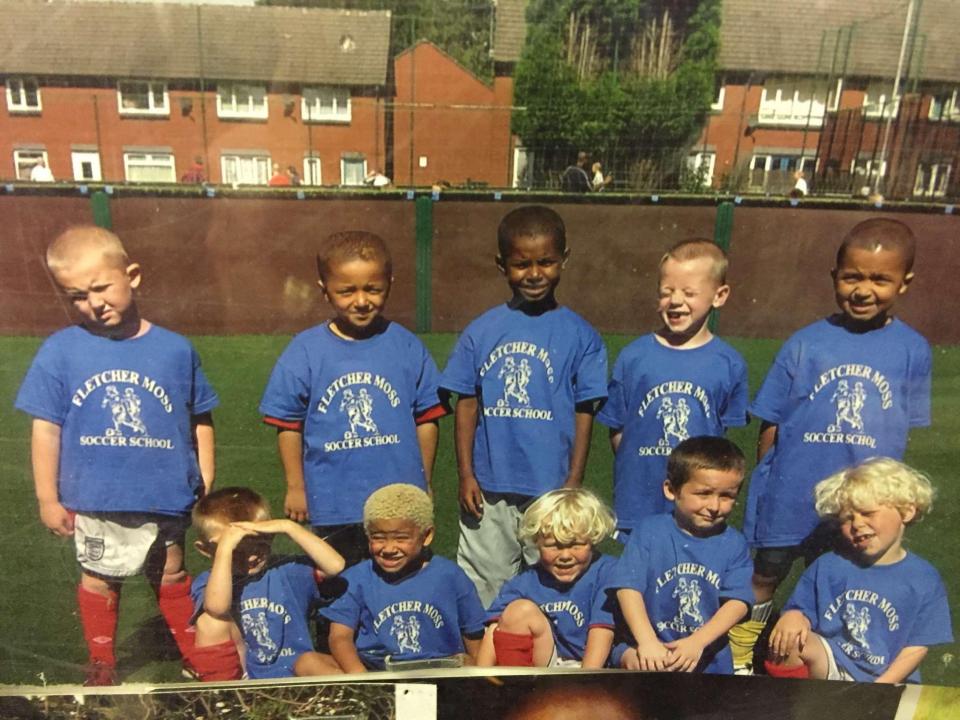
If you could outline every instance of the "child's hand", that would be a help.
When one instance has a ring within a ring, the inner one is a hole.
[[[666,666],[667,671],[682,672],[691,672],[697,667],[705,648],[693,635],[665,643],[665,647],[670,651],[670,658]]]
[[[247,530],[251,534],[271,534],[288,533],[291,527],[297,525],[292,520],[284,518],[257,521],[238,521],[230,525]]]
[[[778,660],[782,660],[794,653],[801,651],[805,645],[811,627],[808,619],[799,610],[791,610],[784,613],[777,622],[770,636],[769,645],[772,656]]]
[[[285,514],[292,520],[298,522],[304,522],[309,520],[305,490],[302,486],[298,488],[288,488],[285,496],[284,507]]]
[[[238,522],[229,524],[222,533],[217,543],[217,553],[232,553],[245,537],[258,535],[257,530],[251,528],[252,523],[242,523]]]
[[[474,475],[468,475],[461,478],[459,488],[459,500],[462,510],[478,519],[482,518],[483,512],[483,502],[481,490],[477,480]]]
[[[665,670],[670,657],[670,653],[667,647],[659,641],[655,641],[648,644],[638,644],[637,649],[637,654],[639,669],[643,671],[661,671]]]
[[[50,502],[46,503],[41,503],[39,507],[41,523],[57,536],[64,537],[72,535],[74,531],[74,519],[71,513],[59,502]]]

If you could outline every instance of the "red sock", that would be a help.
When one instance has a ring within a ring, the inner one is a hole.
[[[91,662],[104,664],[110,667],[115,667],[114,644],[118,614],[118,595],[111,591],[107,597],[89,590],[80,585],[77,594],[81,623]]]
[[[192,665],[192,654],[194,650],[195,628],[189,623],[194,612],[194,606],[190,593],[191,579],[187,577],[178,583],[160,584],[157,596],[159,609],[177,645],[182,657],[187,663]]]
[[[192,666],[199,679],[204,682],[236,680],[242,678],[242,668],[238,652],[234,642],[230,640],[214,645],[194,648],[192,654]]]
[[[775,663],[769,660],[764,660],[764,667],[768,675],[772,677],[805,679],[810,677],[808,668],[804,663],[797,666],[789,667],[785,665]]]
[[[533,636],[526,634],[519,634],[509,633],[496,629],[494,633],[493,640],[497,661],[497,665],[502,666],[533,667]]]

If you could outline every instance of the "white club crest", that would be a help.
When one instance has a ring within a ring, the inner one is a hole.
[[[255,641],[254,651],[259,662],[268,663],[276,657],[278,647],[270,636],[267,620],[265,612],[261,611],[256,613],[244,614],[242,620],[244,635],[248,637],[253,637]]]
[[[870,647],[866,636],[871,620],[869,609],[865,606],[861,607],[859,611],[851,603],[844,606],[844,625],[850,637],[861,646],[864,650],[869,651]]]
[[[359,436],[359,429],[371,434],[377,434],[379,430],[372,416],[374,404],[373,399],[366,388],[361,388],[356,395],[349,389],[344,390],[339,410],[346,413],[350,427],[344,434],[344,439],[351,439]]]
[[[698,627],[703,624],[704,620],[699,607],[702,592],[698,580],[681,577],[672,594],[672,598],[678,598],[678,615],[676,619],[676,624],[684,624],[684,618],[687,618]]]
[[[686,440],[690,436],[687,427],[691,411],[686,399],[682,397],[674,404],[670,397],[664,397],[657,411],[656,418],[662,421],[663,435],[658,444],[662,447],[668,447]]]
[[[847,380],[840,380],[834,393],[831,398],[831,402],[835,404],[835,424],[828,426],[828,432],[842,432],[844,423],[848,425],[850,429],[862,431],[864,427],[862,419],[862,413],[866,400],[866,393],[863,382],[857,381],[851,390]]]
[[[107,436],[118,436],[123,434],[121,428],[126,427],[138,434],[147,435],[147,429],[141,418],[141,401],[135,390],[131,386],[125,389],[122,395],[114,384],[105,387],[105,395],[101,403],[101,407],[109,407],[114,428],[104,431]]]
[[[530,399],[527,389],[532,373],[531,367],[527,358],[522,358],[518,364],[512,355],[508,355],[504,360],[497,377],[504,380],[503,397],[496,402],[498,407],[509,407],[512,400],[521,405],[530,406]]]
[[[420,631],[420,623],[414,615],[408,615],[405,620],[404,615],[396,615],[394,617],[390,633],[396,640],[399,653],[406,651],[413,653],[421,653],[421,646],[419,641]]]

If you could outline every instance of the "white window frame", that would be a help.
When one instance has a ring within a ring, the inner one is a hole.
[[[349,88],[334,86],[320,86],[318,87],[304,88],[301,97],[301,116],[305,122],[348,123],[352,120],[352,102]]]
[[[714,100],[710,106],[710,110],[714,112],[722,112],[725,98],[725,85],[721,84]]]
[[[706,171],[703,177],[703,188],[711,188],[712,186],[716,160],[716,151],[698,151],[687,156],[687,169],[692,174],[697,174],[706,160]]]
[[[38,113],[42,111],[42,102],[39,82],[33,77],[9,77],[6,81],[6,95],[8,111],[12,113]],[[28,84],[32,84],[37,104],[31,105],[28,101]]]
[[[304,157],[303,163],[302,184],[317,186],[322,185],[322,166],[321,159],[317,156]]]
[[[899,110],[899,97],[896,101],[891,102],[893,90],[893,81],[878,81],[868,85],[864,92],[863,101],[864,115],[869,118],[883,118],[896,117]],[[876,99],[871,101],[871,94]]]
[[[347,157],[341,156],[340,163],[340,170],[341,186],[359,187],[364,185],[364,179],[367,173],[367,161],[365,157]],[[348,163],[361,163],[361,170],[359,182],[352,182],[348,183],[345,181],[346,173],[346,168]]]
[[[177,179],[174,154],[168,152],[124,151],[123,156],[125,177],[127,182],[136,183],[161,183],[166,182],[175,183]],[[168,179],[153,179],[139,180],[131,177],[131,169],[149,167],[168,169]]]
[[[230,119],[267,119],[269,115],[269,108],[268,93],[266,85],[253,83],[220,83],[217,88],[217,113],[219,118]],[[256,103],[256,98],[262,92],[262,103]],[[229,96],[230,102],[224,102],[225,96]]]
[[[13,153],[14,171],[14,175],[18,180],[29,181],[31,172],[37,161],[42,158],[46,166],[49,167],[49,163],[47,150],[42,148],[25,148],[15,149]]]
[[[78,182],[97,182],[102,180],[102,170],[99,152],[94,150],[73,150],[71,153],[71,163],[74,180]],[[90,162],[93,176],[88,178],[83,176],[78,170],[84,162]]]
[[[748,179],[748,186],[752,189],[759,189],[767,191],[771,172],[781,172],[779,168],[773,168],[773,158],[789,157],[795,159],[795,165],[792,171],[801,170],[805,173],[811,172],[809,166],[812,162],[814,172],[816,167],[816,158],[811,155],[806,155],[771,152],[759,152],[751,156]],[[753,174],[757,167],[758,158],[764,158],[763,171],[763,182],[759,184],[753,184]],[[793,184],[792,178],[787,184],[792,188]]]
[[[942,197],[946,196],[953,165],[946,162],[918,164],[913,191],[913,196],[928,197]]]
[[[948,121],[955,122],[960,122],[960,105],[958,105],[958,90],[954,88],[953,92],[947,91],[932,94],[928,112],[928,119],[935,122],[939,121],[944,122]]]
[[[827,112],[837,111],[843,81],[838,80],[836,86],[826,93],[826,99],[822,98],[823,89],[816,78],[790,78],[776,77],[768,79],[764,84],[757,115],[758,123],[762,125],[815,126],[821,125]]]
[[[117,81],[117,101],[119,114],[125,116],[168,116],[170,103],[167,85],[166,82],[131,79]],[[145,90],[147,101],[147,107],[134,107],[126,105],[124,101],[125,91],[125,85],[127,90],[126,95],[129,97],[135,94],[141,94]],[[134,93],[132,86],[140,86],[140,92]],[[162,101],[158,104],[156,97],[162,93]]]
[[[220,158],[221,172],[221,180],[224,184],[237,185],[267,185],[272,172],[272,162],[269,154],[249,153],[223,153]]]

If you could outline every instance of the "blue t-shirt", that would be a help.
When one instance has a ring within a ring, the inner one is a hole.
[[[608,388],[608,400],[596,418],[612,429],[623,431],[615,458],[614,473],[614,504],[619,526],[631,530],[642,517],[671,511],[672,505],[663,494],[662,485],[666,475],[667,458],[674,447],[687,438],[705,435],[722,436],[728,428],[746,425],[748,395],[747,366],[741,355],[723,340],[715,337],[703,346],[687,350],[679,350],[662,345],[653,333],[634,340],[618,356]]]
[[[802,575],[784,610],[799,610],[810,621],[812,630],[827,640],[831,647],[836,663],[856,680],[872,682],[885,671],[904,647],[927,646],[953,642],[948,601],[943,583],[937,571],[926,561],[910,553],[898,562],[886,565],[861,566],[835,553],[829,553],[817,559]],[[906,679],[910,682],[920,682],[919,668]]]
[[[671,513],[645,517],[634,530],[614,573],[612,588],[632,588],[642,594],[648,617],[657,636],[663,642],[677,640],[690,635],[714,616],[725,600],[739,600],[751,606],[754,600],[751,582],[753,566],[746,541],[740,532],[728,526],[719,534],[707,537],[697,537],[681,531]],[[696,671],[731,675],[734,666],[725,634],[705,650]]]
[[[438,389],[439,372],[431,356],[418,337],[392,321],[383,333],[364,340],[346,340],[334,334],[326,322],[296,335],[275,364],[260,405],[260,413],[277,420],[303,422],[303,465],[310,521],[313,526],[361,522],[363,504],[372,492],[388,484],[402,482],[427,488],[414,417],[439,404]]]
[[[441,386],[449,391],[477,398],[479,408],[473,451],[473,471],[483,491],[534,496],[561,486],[568,474],[575,432],[575,405],[580,402],[606,398],[607,367],[606,350],[598,333],[582,317],[562,306],[536,316],[510,309],[505,303],[489,310],[469,324],[459,338],[442,376]]]
[[[482,632],[485,615],[475,587],[460,567],[443,557],[433,556],[422,568],[396,582],[388,582],[375,566],[373,560],[367,560],[346,570],[341,576],[347,581],[347,590],[331,605],[319,611],[330,621],[356,629],[356,650],[366,667],[382,669],[386,655],[397,661],[446,657],[464,652],[462,635]]]
[[[539,565],[527,569],[505,583],[487,612],[487,622],[495,622],[510,603],[518,599],[527,599],[537,604],[551,624],[558,657],[564,659],[583,660],[589,630],[594,627],[614,628],[613,608],[615,602],[606,592],[617,561],[614,557],[597,554],[590,565],[573,583],[561,583]]]
[[[909,429],[930,424],[931,350],[924,338],[897,318],[881,329],[854,334],[829,317],[800,330],[784,343],[749,410],[751,415],[778,425],[776,444],[761,460],[751,478],[743,531],[753,546],[778,547],[799,545],[819,523],[814,507],[813,490],[816,484],[835,472],[875,456],[903,458]]]
[[[219,400],[201,370],[199,357],[187,338],[152,324],[143,336],[119,340],[95,335],[78,325],[55,332],[39,348],[16,397],[16,407],[30,415],[61,426],[58,490],[61,503],[70,510],[82,512],[146,512],[173,515],[184,514],[192,507],[202,482],[193,441],[192,418],[215,408]]]
[[[242,579],[234,585],[232,614],[243,636],[246,649],[245,666],[249,679],[281,678],[294,676],[293,665],[302,653],[314,650],[308,619],[319,597],[315,567],[307,557],[272,559],[264,570],[254,576]],[[191,592],[197,615],[202,611],[204,594],[211,572],[205,571],[193,580]]]

